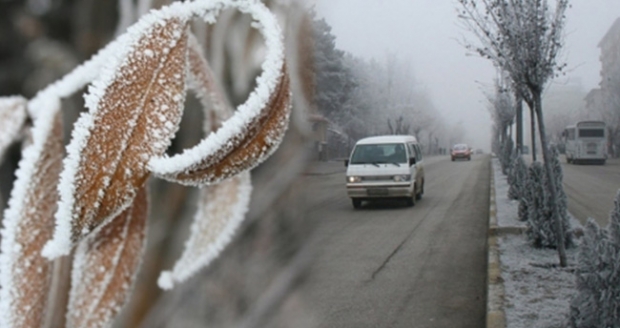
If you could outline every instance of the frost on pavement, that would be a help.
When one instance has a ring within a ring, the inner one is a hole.
[[[148,196],[145,186],[138,191],[132,205],[106,225],[94,232],[78,244],[75,254],[72,272],[72,282],[67,319],[67,327],[73,328],[86,327],[109,327],[117,314],[128,299],[136,279],[136,275],[144,252],[148,206]]]
[[[257,79],[256,87],[245,103],[239,106],[232,117],[223,123],[222,127],[209,135],[196,146],[172,157],[155,157],[149,161],[148,167],[156,176],[179,183],[197,186],[219,182],[258,165],[274,152],[282,139],[288,125],[291,104],[290,85],[286,67],[284,63],[284,51],[281,31],[273,14],[260,2],[242,2],[222,1],[223,4],[237,6],[240,11],[250,14],[255,21],[252,26],[258,29],[264,38],[266,47],[266,59],[262,66],[263,71]]]
[[[235,231],[243,220],[250,201],[251,183],[249,172],[245,172],[230,179],[213,186],[206,187],[201,190],[198,205],[198,210],[195,216],[195,220],[191,228],[190,238],[186,243],[183,255],[176,263],[172,271],[166,271],[161,274],[158,283],[162,289],[171,289],[177,283],[184,281],[200,269],[208,265],[223,249],[231,240]]]
[[[10,97],[0,97],[0,164],[8,147],[14,142],[22,128],[26,118],[26,107],[27,101],[23,97],[17,96]]]
[[[41,256],[42,247],[52,236],[53,217],[58,199],[57,184],[62,165],[62,158],[64,150],[62,121],[59,99],[49,98],[34,126],[32,140],[23,152],[14,186],[3,223],[0,260],[0,327],[42,327],[51,283],[52,263]]]
[[[96,228],[117,215],[131,203],[138,189],[144,185],[149,175],[145,165],[150,157],[163,154],[177,130],[185,97],[185,85],[187,42],[187,24],[185,20],[172,17],[173,10],[154,12],[129,29],[127,43],[119,43],[118,55],[120,59],[110,61],[98,80],[94,81],[85,100],[90,112],[81,116],[75,125],[62,172],[59,187],[61,197],[56,215],[56,228],[53,240],[45,246],[44,255],[51,259],[68,253],[72,245],[83,238]]]

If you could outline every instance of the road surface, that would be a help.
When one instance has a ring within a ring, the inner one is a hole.
[[[576,218],[584,224],[588,217],[594,218],[601,226],[606,226],[609,221],[609,213],[613,206],[613,202],[617,192],[620,187],[620,159],[611,159],[607,161],[606,165],[574,165],[565,163],[564,156],[561,156],[564,179],[563,181],[568,200],[568,210]]]
[[[451,162],[449,157],[425,158],[426,180],[425,195],[412,209],[399,202],[383,202],[366,205],[360,210],[354,210],[345,192],[344,166],[337,173],[307,176],[307,185],[313,208],[309,218],[318,222],[317,235],[320,239],[320,250],[302,290],[303,297],[313,313],[317,327],[331,328],[348,327],[355,328],[424,327],[483,327],[485,322],[486,292],[486,247],[488,220],[490,161],[488,155],[478,155],[470,161]]]

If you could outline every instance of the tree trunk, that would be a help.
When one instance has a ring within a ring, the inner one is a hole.
[[[531,142],[532,150],[531,148],[532,156],[532,161],[536,161],[537,160],[536,155],[536,146],[535,133],[536,119],[535,110],[536,109],[531,106],[530,106],[531,128]],[[536,107],[540,106],[542,111],[542,105],[537,103],[537,100],[534,100],[534,107]],[[539,120],[539,128],[540,126],[540,118]]]
[[[556,231],[558,238],[558,243],[557,248],[561,267],[566,267],[567,264],[565,246],[565,241],[564,230],[562,226],[562,218],[561,218],[557,199],[557,189],[555,177],[551,165],[550,153],[548,148],[544,122],[543,118],[541,92],[533,92],[536,115],[538,119],[539,135],[540,135],[544,166],[545,166],[546,176],[549,182],[550,190],[546,191],[550,193],[552,216],[555,220]]]
[[[519,155],[523,155],[523,116],[522,112],[523,108],[522,104],[522,100],[518,93],[515,92],[516,118],[516,148]]]

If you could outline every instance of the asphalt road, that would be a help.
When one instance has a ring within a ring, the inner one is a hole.
[[[490,162],[488,155],[479,155],[469,161],[451,162],[448,157],[425,158],[426,180],[425,195],[412,209],[399,202],[384,202],[367,204],[360,210],[354,210],[344,189],[344,167],[335,173],[311,175],[307,176],[307,189],[312,206],[309,218],[318,222],[317,235],[320,239],[320,250],[301,292],[304,302],[310,307],[318,327],[332,328],[395,327],[451,327],[483,327],[485,322],[486,292],[486,236],[488,224]]]
[[[590,217],[594,218],[601,226],[606,226],[609,221],[609,214],[613,206],[613,202],[620,186],[620,159],[611,159],[607,161],[606,165],[573,165],[565,163],[564,156],[561,156],[564,179],[564,188],[568,198],[568,209],[570,213],[583,223]]]

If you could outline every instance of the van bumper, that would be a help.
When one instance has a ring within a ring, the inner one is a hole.
[[[413,186],[409,184],[389,184],[377,185],[347,184],[347,195],[351,198],[369,199],[376,198],[390,198],[413,197]]]

